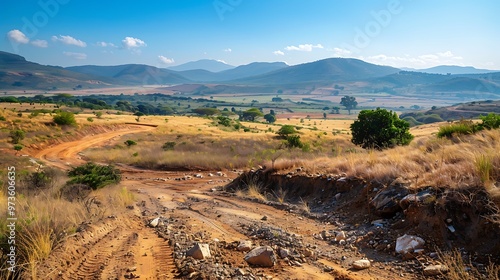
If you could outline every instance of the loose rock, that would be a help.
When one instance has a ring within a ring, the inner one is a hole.
[[[421,238],[416,236],[406,234],[402,236],[397,238],[395,251],[400,254],[404,254],[413,252],[416,249],[422,249],[425,243],[424,239]]]
[[[200,259],[211,258],[211,254],[210,249],[208,244],[201,243],[197,243],[196,245],[186,252],[187,257],[188,256],[191,256],[196,259]]]
[[[448,267],[443,265],[432,265],[426,267],[423,272],[424,276],[435,276],[443,274],[448,272]]]
[[[361,270],[369,268],[371,265],[370,261],[368,260],[362,259],[364,260],[358,260],[353,263],[352,266],[354,269]]]
[[[237,250],[240,251],[247,252],[251,250],[252,248],[252,241],[248,240],[242,240],[237,247]]]
[[[276,256],[273,249],[271,247],[267,246],[261,246],[254,249],[248,253],[247,254],[244,258],[249,264],[255,265],[259,265],[265,267],[273,267],[276,262]]]

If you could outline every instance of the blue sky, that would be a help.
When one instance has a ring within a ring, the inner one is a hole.
[[[240,65],[258,61],[283,61],[292,65],[333,57],[354,57],[373,63],[398,67],[426,68],[438,65],[459,65],[490,69],[500,69],[500,57],[495,47],[500,45],[500,18],[497,14],[500,9],[500,1],[486,0],[433,0],[217,0],[179,0],[143,1],[47,0],[20,1],[2,0],[0,14],[0,33],[4,35],[0,43],[0,50],[19,54],[31,61],[43,64],[66,66],[81,65],[111,65],[138,63],[162,67],[167,67],[201,59],[212,59],[221,60],[233,65]]]

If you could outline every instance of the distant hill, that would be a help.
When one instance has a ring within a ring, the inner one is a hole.
[[[192,82],[178,73],[167,69],[162,69],[151,66],[139,64],[125,64],[127,65],[109,66],[95,66],[93,65],[69,67],[66,69],[81,73],[111,78],[124,85],[151,84],[172,84],[187,83]]]
[[[360,80],[388,75],[398,73],[401,69],[385,66],[381,66],[368,63],[357,59],[343,58],[330,58],[313,62],[288,67],[265,74],[244,79],[236,80],[236,82],[258,84],[267,84],[271,85],[284,84],[314,84],[312,83],[326,84],[341,81]]]
[[[452,77],[452,78],[429,85],[426,89],[430,91],[448,92],[457,91],[466,91],[475,92],[473,91],[481,92],[500,93],[500,84],[496,82],[488,80],[474,78],[464,77]]]
[[[173,66],[168,68],[170,70],[178,71],[199,70],[204,70],[212,72],[218,72],[231,69],[235,67],[233,66],[217,60],[205,59],[201,59],[203,60],[194,61],[185,63],[177,66]]]
[[[47,66],[27,61],[24,57],[9,53],[0,51],[0,89],[34,89],[51,90],[57,88],[84,88],[110,85],[116,83],[115,79],[75,72],[60,67],[52,66]]]
[[[400,71],[400,72],[381,77],[373,78],[368,80],[374,84],[382,84],[389,87],[402,87],[418,85],[426,85],[436,83],[450,79],[448,75],[432,74],[419,72],[407,71]]]
[[[413,69],[413,71],[424,72],[422,73],[441,74],[449,74],[453,75],[458,74],[479,74],[486,73],[499,72],[498,70],[494,70],[478,69],[471,66],[455,66],[441,65],[443,66],[438,66],[430,68],[424,69]]]
[[[238,66],[238,67],[216,73],[205,70],[191,70],[178,72],[183,76],[191,80],[201,82],[218,82],[234,80],[265,74],[276,70],[281,69],[288,67],[287,63],[279,62],[274,62],[270,63],[264,62],[256,62],[246,65]]]

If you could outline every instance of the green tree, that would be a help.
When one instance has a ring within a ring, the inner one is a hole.
[[[255,121],[255,118],[264,116],[263,115],[263,113],[257,108],[252,108],[243,112],[241,116],[240,117],[241,120],[254,121]]]
[[[375,110],[363,110],[359,113],[358,118],[351,126],[352,138],[352,143],[359,145],[366,149],[369,148],[382,149],[392,147],[396,145],[408,145],[414,137],[409,131],[410,126],[408,122],[400,119],[396,113],[378,108]]]
[[[133,114],[137,117],[136,120],[138,122],[140,121],[140,117],[145,115],[145,114],[139,111],[138,111]]]
[[[12,139],[12,143],[15,144],[19,144],[25,137],[25,132],[23,130],[17,129],[19,130],[12,130],[9,135]]]
[[[56,124],[61,125],[76,125],[76,122],[74,114],[71,112],[62,111],[58,113],[53,117],[53,120]]]
[[[264,119],[269,123],[273,123],[277,120],[276,119],[275,115],[269,113],[269,114],[264,115]]]
[[[220,114],[220,112],[218,109],[214,108],[213,108],[199,107],[201,108],[192,109],[192,112],[201,116],[210,116]]]
[[[17,145],[13,145],[15,146],[13,147],[15,151],[19,152],[20,151],[23,149],[23,146],[19,144],[15,144]]]
[[[99,119],[102,117],[103,113],[100,111],[96,111],[98,112],[95,112],[96,117]]]
[[[285,138],[290,135],[297,133],[297,131],[293,125],[283,125],[277,132],[278,135]]]
[[[350,115],[352,109],[355,109],[358,104],[355,97],[351,96],[343,96],[341,100],[340,105],[345,106],[349,113]]]

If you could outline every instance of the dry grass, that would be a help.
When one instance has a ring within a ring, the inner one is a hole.
[[[302,199],[304,198],[300,198],[298,205],[299,208],[303,213],[310,214],[311,210],[308,202],[304,200]]]
[[[452,280],[468,280],[472,279],[485,280],[500,280],[500,266],[490,261],[488,265],[484,267],[480,270],[476,267],[469,261],[464,260],[460,252],[456,249],[449,252],[442,252],[438,250],[438,253],[440,262],[448,268],[448,272],[443,274],[447,279]]]
[[[273,191],[273,193],[278,202],[282,204],[286,201],[286,199],[288,192],[287,190],[282,190],[284,189],[280,186],[277,190],[278,191]]]

